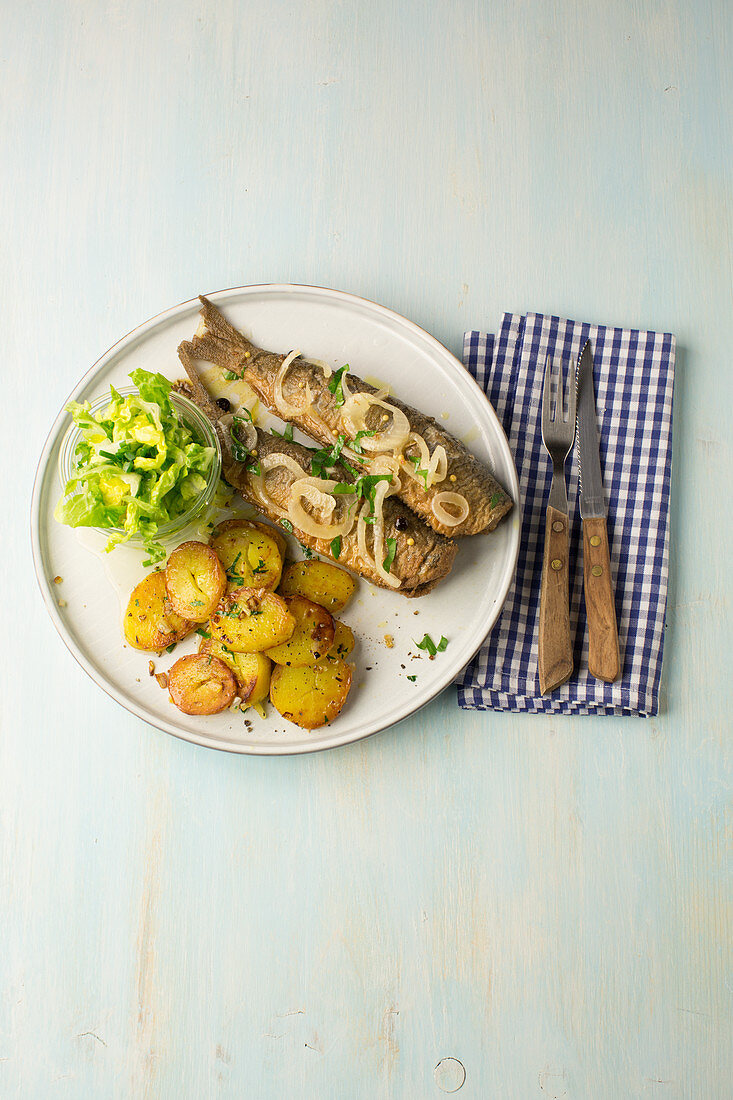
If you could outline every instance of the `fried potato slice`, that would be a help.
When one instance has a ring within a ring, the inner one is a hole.
[[[240,587],[265,588],[274,589],[280,581],[283,566],[285,541],[282,535],[267,525],[240,519],[226,520],[214,529],[209,544],[220,560],[226,572],[228,592]]]
[[[214,638],[202,639],[199,648],[199,653],[213,655],[226,664],[234,674],[238,687],[237,693],[244,704],[253,705],[262,701],[268,697],[272,663],[266,655],[258,652],[248,653],[231,651]]]
[[[353,632],[349,626],[342,621],[334,619],[334,641],[327,655],[328,659],[338,658],[343,659],[349,655],[353,650],[355,646],[355,637]]]
[[[269,523],[258,520],[256,521],[250,521],[251,525],[262,533],[273,539],[277,545],[283,560],[287,557],[288,551],[288,544],[284,534],[281,530]]]
[[[226,574],[216,553],[206,544],[196,541],[187,541],[170,553],[165,569],[165,584],[171,604],[177,613],[194,622],[206,622],[216,607],[226,588]]]
[[[167,593],[164,570],[159,570],[148,575],[135,587],[130,597],[123,619],[123,629],[126,642],[136,649],[151,651],[159,651],[182,640],[192,629],[194,624],[174,611]]]
[[[296,621],[295,630],[289,640],[277,646],[267,649],[267,655],[277,664],[294,667],[301,667],[318,663],[330,650],[334,640],[334,626],[332,617],[323,607],[300,596],[293,596],[285,600],[289,611]]]
[[[242,587],[224,595],[210,621],[211,636],[230,650],[237,652],[261,652],[289,640],[295,630],[296,620],[289,610],[283,598],[265,588]]]
[[[301,596],[324,607],[331,612],[339,612],[347,604],[355,589],[356,583],[353,577],[343,569],[327,562],[313,559],[291,563],[284,572],[280,588],[284,596]]]
[[[351,666],[338,659],[310,666],[296,668],[276,665],[272,672],[270,688],[270,700],[277,711],[286,719],[305,729],[315,729],[334,719],[340,712],[348,695],[352,679]]]
[[[237,694],[237,682],[234,674],[227,664],[212,655],[197,653],[182,657],[173,665],[168,674],[168,688],[174,704],[184,713],[191,715],[209,715],[219,713],[229,706]]]

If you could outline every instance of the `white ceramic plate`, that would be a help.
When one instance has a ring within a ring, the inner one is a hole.
[[[201,745],[239,753],[282,754],[314,751],[346,744],[387,728],[414,713],[447,687],[473,656],[499,614],[514,573],[519,543],[519,510],[517,506],[495,532],[462,540],[452,574],[425,598],[411,599],[362,583],[342,616],[359,638],[352,659],[356,669],[351,693],[343,712],[329,725],[309,733],[285,721],[270,707],[266,720],[249,710],[196,719],[178,712],[148,672],[149,655],[125,646],[121,631],[120,597],[143,575],[141,551],[121,547],[105,557],[90,532],[76,532],[53,521],[53,510],[60,491],[57,453],[71,418],[63,411],[54,423],[40,460],[32,502],[32,545],[38,581],[51,618],[70,651],[95,682],[131,712],[160,729]],[[355,374],[389,384],[403,400],[435,417],[491,467],[516,502],[519,498],[516,471],[503,431],[490,404],[464,368],[440,343],[414,324],[385,308],[343,292],[297,285],[266,285],[232,289],[209,295],[212,301],[258,345],[281,352],[295,347],[336,367],[348,362]],[[69,399],[85,401],[127,383],[129,372],[138,367],[181,378],[176,348],[181,340],[192,336],[198,324],[199,302],[192,299],[148,321],[116,343],[83,378]],[[427,631],[437,643],[443,634],[450,642],[432,662],[415,645]],[[197,647],[188,640],[155,662],[157,671],[164,671],[182,654]],[[385,646],[384,635],[393,635],[394,648]]]

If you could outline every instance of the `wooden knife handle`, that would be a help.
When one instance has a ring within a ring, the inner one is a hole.
[[[573,658],[570,634],[569,601],[569,516],[549,505],[546,512],[545,540],[541,587],[538,653],[540,689],[543,695],[549,693],[569,679],[573,671]]]
[[[617,680],[621,670],[613,585],[612,581],[607,530],[605,517],[584,519],[583,524],[583,558],[585,599],[589,633],[589,670],[595,678],[608,682]]]

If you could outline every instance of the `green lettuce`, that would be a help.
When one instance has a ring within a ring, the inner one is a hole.
[[[214,448],[202,445],[179,416],[170,398],[171,383],[161,374],[137,369],[129,375],[139,392],[124,397],[111,386],[109,404],[93,415],[89,403],[71,402],[67,407],[81,433],[75,452],[73,472],[56,507],[55,516],[58,521],[73,527],[97,527],[112,531],[107,551],[137,534],[141,537],[151,563],[165,558],[165,551],[156,537],[159,528],[187,512],[192,502],[205,488],[215,457]]]

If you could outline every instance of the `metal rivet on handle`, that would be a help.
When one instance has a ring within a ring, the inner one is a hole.
[[[590,538],[590,542],[591,546],[599,546],[601,542],[600,536],[595,535]]]
[[[560,521],[554,521],[552,525],[552,529],[556,532],[560,532],[564,530],[564,524]]]
[[[551,568],[555,571],[559,571],[562,567],[562,561],[559,559],[555,559],[551,561]]]
[[[602,566],[598,565],[594,565],[591,570],[592,575],[596,577],[600,577],[603,572]]]

